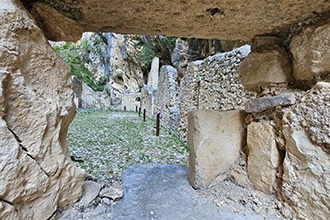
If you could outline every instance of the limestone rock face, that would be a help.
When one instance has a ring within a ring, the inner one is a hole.
[[[310,80],[317,76],[324,74],[328,74],[330,71],[330,42],[329,37],[330,27],[330,23],[319,26],[313,26],[306,28],[299,34],[293,37],[290,46],[293,57],[293,75],[296,80]]]
[[[244,144],[246,136],[246,132],[243,126],[243,121],[245,115],[243,111],[238,110],[223,112],[212,110],[207,110],[203,109],[190,112],[188,116],[189,123],[188,132],[188,143],[190,147],[189,164],[189,181],[194,188],[207,188],[222,181],[226,176],[226,174],[240,156],[240,151]]]
[[[47,219],[54,213],[58,206],[64,206],[74,202],[81,196],[84,177],[84,173],[74,166],[68,155],[66,136],[68,127],[75,114],[71,84],[70,69],[55,53],[49,45],[41,31],[19,2],[15,0],[2,0],[0,7],[0,57],[1,61],[0,68],[0,178],[0,219]]]
[[[40,23],[48,38],[54,40],[78,40],[82,31],[128,33],[132,33],[150,35],[157,35],[161,34],[172,36],[193,37],[211,39],[234,40],[248,40],[257,35],[285,31],[303,21],[310,21],[323,13],[330,11],[330,6],[327,1],[322,0],[308,1],[301,1],[297,0],[289,1],[263,1],[255,0],[247,1],[243,0],[221,1],[208,0],[202,1],[195,0],[185,1],[180,0],[168,1],[158,0],[146,2],[145,0],[126,1],[118,0],[107,1],[101,0],[67,1],[57,1],[53,0],[43,1],[22,0],[27,6],[35,17]]]
[[[245,89],[250,91],[259,92],[261,86],[267,86],[273,83],[285,83],[289,82],[290,78],[291,71],[291,67],[286,51],[282,48],[278,48],[276,49],[268,50],[260,52],[252,52],[245,58],[240,67],[239,70],[240,79]]]
[[[276,174],[280,163],[280,158],[275,139],[275,133],[272,126],[266,122],[254,122],[248,125],[247,134],[247,143],[249,151],[248,160],[248,165],[247,167],[249,178],[255,188],[262,191],[266,193],[272,193],[276,178]]]
[[[330,189],[330,163],[329,144],[330,126],[329,119],[330,99],[329,95],[330,83],[318,83],[312,90],[306,93],[297,103],[287,110],[284,116],[283,132],[286,140],[286,155],[283,166],[284,171],[283,178],[283,197],[298,214],[298,217],[304,219],[328,219],[330,216],[330,206],[328,202],[330,199],[329,193]]]

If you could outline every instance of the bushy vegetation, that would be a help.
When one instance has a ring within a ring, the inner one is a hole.
[[[67,42],[60,46],[57,46],[53,47],[53,48],[58,55],[71,67],[71,71],[72,75],[74,75],[80,80],[85,83],[94,90],[97,91],[103,91],[106,80],[103,78],[97,81],[94,78],[93,73],[90,72],[85,66],[83,60],[83,56],[87,55],[86,54],[86,50],[88,50],[89,46],[87,42],[83,40],[83,42],[79,44],[71,43]]]
[[[173,50],[175,47],[176,39],[175,37],[161,36],[139,36],[138,41],[135,46],[140,49],[140,51],[137,58],[141,65],[144,70],[149,71],[151,66],[152,59],[155,57],[159,57],[160,59],[161,65],[171,65],[171,54]]]
[[[150,119],[145,122],[134,112],[94,111],[96,112],[81,112],[77,114],[69,129],[68,140],[71,157],[77,165],[85,170],[91,175],[109,180],[118,180],[123,170],[127,169],[129,166],[140,163],[175,163],[187,165],[188,151],[188,146],[178,138],[162,127],[159,138],[155,136],[155,121]]]

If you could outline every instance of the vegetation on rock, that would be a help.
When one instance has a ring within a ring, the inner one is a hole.
[[[78,44],[66,42],[62,45],[58,46],[54,46],[53,48],[58,55],[71,67],[71,74],[77,76],[78,79],[85,83],[94,90],[97,91],[103,91],[106,82],[105,78],[100,78],[99,80],[95,80],[93,73],[88,70],[84,64],[83,58],[85,55],[90,46],[86,41],[84,41]]]
[[[176,42],[176,38],[174,37],[162,36],[145,36],[141,35],[137,40],[137,43],[134,45],[138,48],[140,48],[137,59],[141,64],[143,71],[148,73],[151,67],[151,63],[153,58],[155,57],[159,57],[160,59],[161,65],[171,65],[171,54],[173,50],[175,47]]]

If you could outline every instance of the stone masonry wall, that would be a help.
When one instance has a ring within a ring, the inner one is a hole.
[[[186,139],[186,135],[188,124],[187,118],[188,112],[198,109],[207,109],[226,110],[243,109],[246,101],[250,98],[256,95],[252,92],[245,91],[239,79],[238,68],[242,60],[247,56],[250,51],[250,46],[246,45],[229,52],[217,54],[204,60],[192,62],[188,66],[186,70],[185,75],[181,81],[179,98],[180,100],[180,112],[179,131],[181,138]]]
[[[155,106],[154,115],[160,113],[161,120],[161,124],[173,132],[177,133],[178,129],[179,115],[178,89],[178,84],[176,80],[177,78],[177,71],[174,67],[170,66],[163,66],[160,71],[159,76],[159,81],[158,88],[156,93],[155,102]]]

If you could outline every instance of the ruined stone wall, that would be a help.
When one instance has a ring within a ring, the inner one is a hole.
[[[161,120],[161,124],[168,129],[175,133],[179,132],[178,131],[179,113],[179,107],[178,90],[177,75],[178,75],[177,71],[174,67],[170,66],[162,66],[159,75],[159,81],[155,99],[155,104],[154,115],[160,113]]]
[[[126,94],[122,96],[122,99],[121,110],[131,111],[135,111],[139,109],[140,108],[141,98],[141,93],[129,93],[131,94]]]
[[[87,85],[85,83],[80,81],[76,76],[72,76],[72,83],[74,95],[74,100],[76,107],[76,108],[83,109],[91,109],[95,110],[96,109],[100,110],[103,109],[114,109],[114,106],[111,102],[111,98],[107,92],[105,91],[101,92],[97,92],[93,90]]]
[[[180,100],[180,113],[179,130],[180,136],[185,140],[188,124],[187,116],[189,112],[198,109],[210,109],[225,110],[242,109],[244,108],[244,104],[249,98],[254,96],[255,94],[251,92],[245,91],[239,79],[238,68],[242,60],[247,56],[250,51],[250,46],[244,46],[229,52],[217,54],[206,59],[189,63],[184,76],[181,82],[179,98]]]

